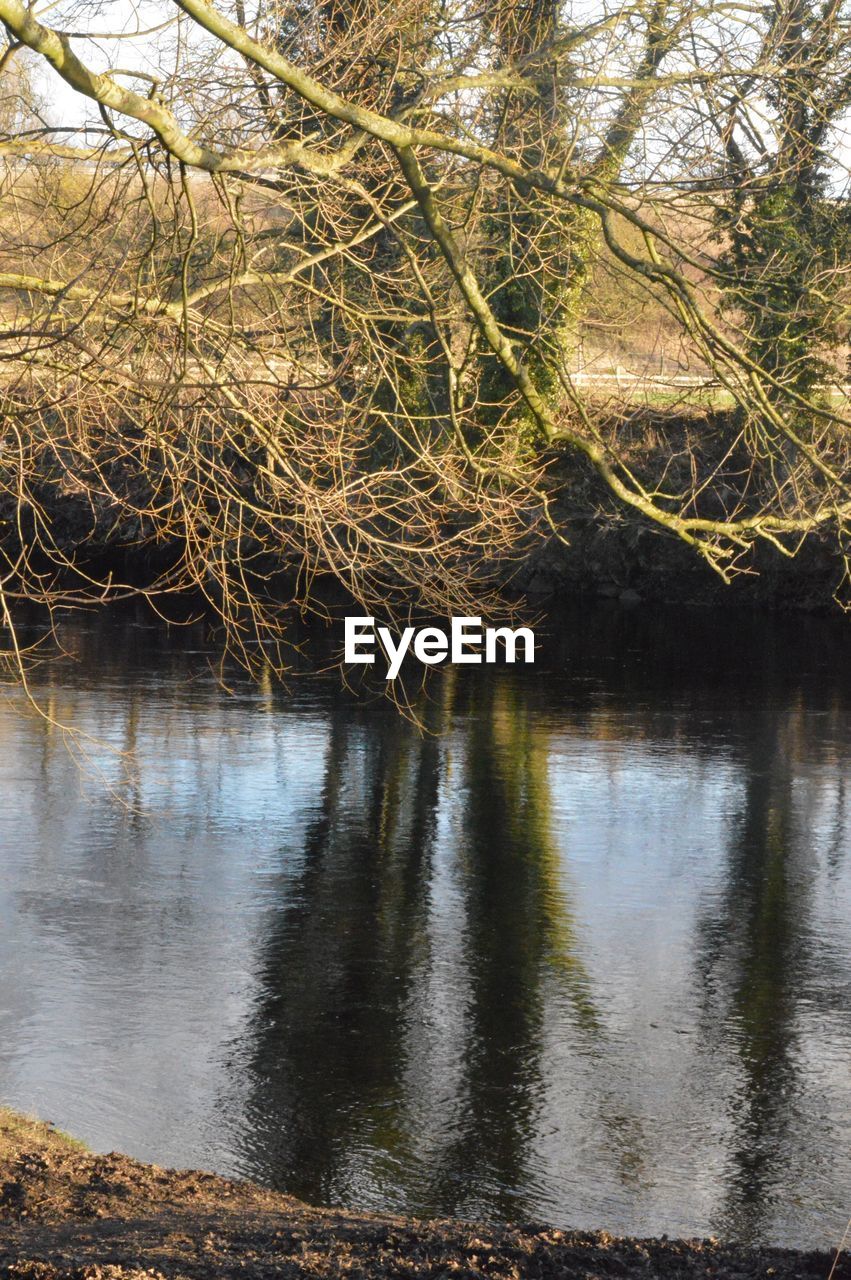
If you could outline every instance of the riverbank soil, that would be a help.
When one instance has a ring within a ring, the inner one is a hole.
[[[550,510],[560,534],[543,532],[487,568],[497,581],[537,602],[567,600],[580,596],[688,604],[740,604],[796,612],[831,612],[850,603],[843,548],[829,531],[813,532],[802,544],[790,543],[786,555],[769,543],[759,543],[737,561],[739,570],[727,584],[682,540],[615,500],[593,467],[556,451],[549,460]],[[194,598],[194,577],[180,568],[197,535],[173,522],[161,529],[150,512],[161,504],[160,477],[133,449],[135,425],[131,418],[125,423],[127,450],[117,460],[108,455],[97,463],[76,457],[73,467],[55,444],[44,444],[29,481],[31,500],[22,505],[17,484],[0,485],[0,544],[11,565],[22,556],[58,587],[88,593],[92,579],[120,581],[146,588],[163,581],[183,581]],[[670,409],[634,406],[626,416],[611,417],[600,407],[601,438],[613,440],[639,482],[654,491],[663,473],[667,492],[686,492],[696,483],[704,517],[723,520],[735,512],[754,515],[772,496],[759,490],[747,452],[730,446],[739,431],[731,411],[680,405]],[[287,595],[305,567],[297,555],[281,556],[279,547],[248,544],[256,589]],[[243,476],[248,505],[255,500],[252,475]],[[90,438],[97,438],[98,423],[90,423]],[[310,570],[311,582],[320,582],[323,574]]]
[[[169,1171],[115,1154],[95,1156],[50,1126],[0,1110],[0,1276],[25,1280],[140,1280],[144,1277],[321,1277],[325,1280],[382,1277],[477,1280],[633,1277],[687,1280],[828,1280],[834,1258],[826,1253],[740,1247],[707,1241],[617,1239],[602,1233],[573,1233],[534,1225],[509,1227],[445,1221],[428,1222],[317,1208],[246,1183],[234,1183],[206,1173]],[[846,1252],[838,1258],[832,1280],[851,1280],[851,1255]]]

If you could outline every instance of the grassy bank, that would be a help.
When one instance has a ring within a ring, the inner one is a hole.
[[[735,1246],[717,1242],[613,1238],[605,1233],[577,1233],[533,1225],[513,1226],[447,1221],[423,1221],[316,1208],[247,1183],[236,1183],[205,1173],[164,1170],[115,1154],[97,1156],[51,1126],[0,1110],[0,1276],[24,1280],[140,1280],[144,1277],[339,1277],[417,1277],[423,1280],[518,1280],[522,1278],[675,1277],[679,1280],[758,1280],[827,1280],[834,1260],[828,1253]],[[838,1257],[832,1280],[851,1279],[851,1254]]]

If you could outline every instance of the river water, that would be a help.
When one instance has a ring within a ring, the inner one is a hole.
[[[69,618],[61,630],[67,657],[38,669],[33,686],[47,714],[79,733],[71,752],[59,727],[27,711],[19,691],[0,702],[0,1100],[52,1120],[98,1149],[252,1178],[312,1201],[431,1215],[483,1216],[639,1234],[708,1234],[808,1247],[835,1245],[851,1209],[851,689],[848,622],[599,606],[581,608],[541,627],[542,653],[535,669],[457,668],[438,674],[417,706],[426,734],[381,699],[356,699],[333,677],[297,676],[286,690],[229,672],[223,688],[202,626],[168,630],[141,613]]]

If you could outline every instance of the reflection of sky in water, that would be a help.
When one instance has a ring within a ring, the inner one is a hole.
[[[0,710],[0,1098],[42,1114],[103,1148],[120,1148],[161,1163],[196,1164],[260,1178],[308,1197],[423,1212],[508,1215],[635,1232],[729,1233],[791,1243],[828,1245],[841,1227],[849,1189],[851,929],[844,690],[763,675],[760,688],[678,684],[676,701],[640,655],[651,651],[631,634],[625,656],[574,647],[567,675],[546,683],[497,676],[442,682],[429,714],[437,734],[422,737],[382,706],[354,708],[325,683],[303,681],[288,695],[238,684],[232,698],[153,632],[129,648],[120,628],[105,638],[94,625],[75,632],[81,660],[43,691],[52,713],[125,752],[123,759],[94,747],[83,775],[53,728],[17,713],[14,695]]]
[[[95,769],[114,783],[122,772],[120,760],[91,748],[82,775],[59,740],[46,746],[41,726],[4,709],[0,793],[7,797],[0,820],[2,846],[0,1027],[3,1095],[90,1134],[101,1143],[166,1159],[174,1126],[201,1129],[196,1143],[177,1150],[173,1158],[197,1162],[213,1159],[202,1131],[213,1117],[221,1073],[215,1056],[238,1031],[252,993],[251,961],[266,909],[274,910],[276,894],[269,903],[264,882],[279,875],[282,828],[296,860],[309,804],[315,803],[321,782],[325,733],[316,717],[239,714],[215,697],[210,711],[190,707],[163,724],[161,694],[149,692],[145,707],[134,707],[138,776],[120,795],[134,806],[124,810],[104,794]],[[57,713],[125,750],[128,708],[120,691],[86,694],[87,714],[77,717],[73,696]],[[124,1089],[138,1096],[141,1114],[126,1115]]]

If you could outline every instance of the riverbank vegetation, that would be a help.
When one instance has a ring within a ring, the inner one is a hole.
[[[311,606],[318,577],[337,580],[367,613],[489,613],[514,564],[595,526],[657,531],[726,582],[813,545],[830,549],[819,592],[844,600],[851,493],[846,375],[850,323],[846,131],[851,103],[851,9],[845,0],[774,0],[767,8],[705,0],[619,0],[591,5],[493,0],[475,7],[423,0],[263,0],[258,7],[177,0],[156,14],[67,0],[41,17],[18,0],[0,0],[6,44],[0,55],[0,494],[3,612],[10,635],[15,601],[97,601],[129,592],[200,592],[224,621],[230,645],[251,666],[258,644],[283,669],[290,606]],[[131,584],[122,581],[116,548],[138,550]]]

